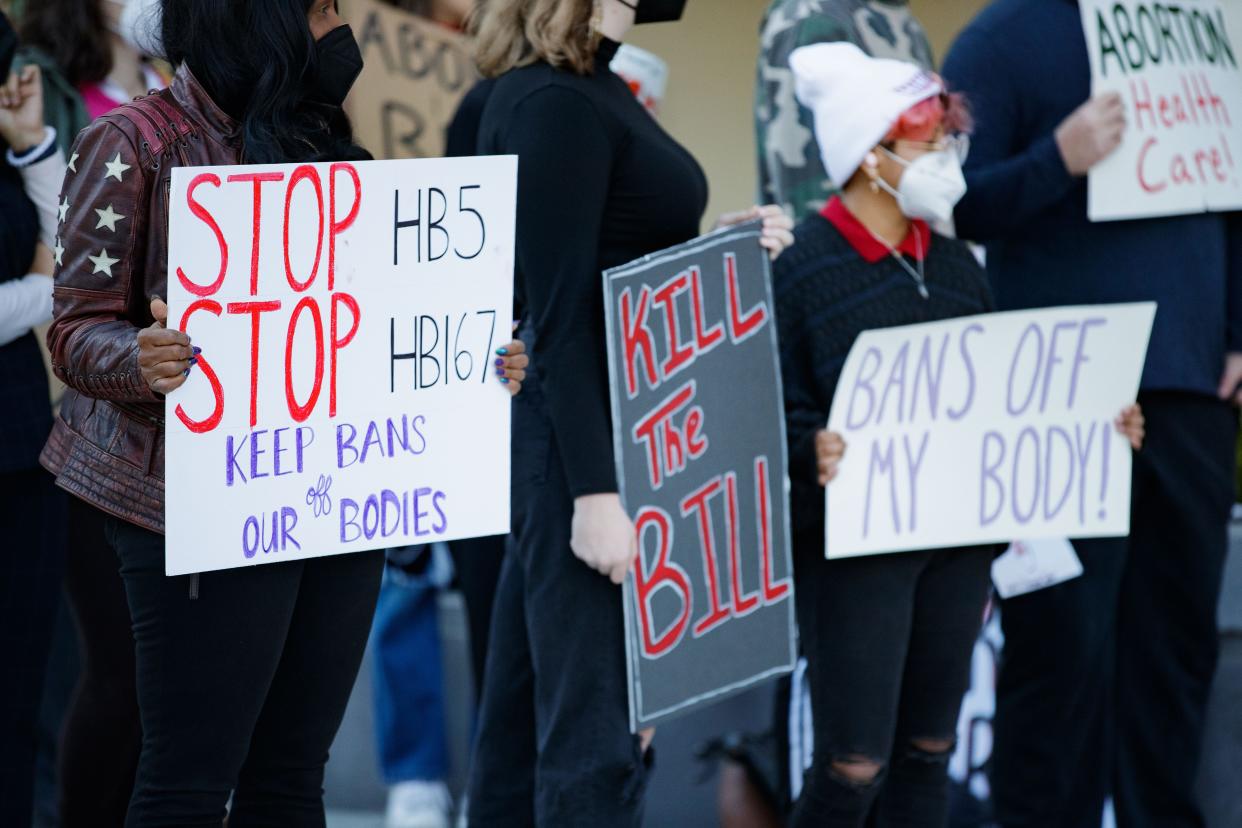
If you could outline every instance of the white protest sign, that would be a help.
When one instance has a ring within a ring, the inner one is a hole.
[[[1241,0],[1182,0],[1178,2],[1152,2],[1148,0],[1081,0],[1080,6],[1091,67],[1093,96],[1117,91],[1125,103],[1127,127],[1123,143],[1115,153],[1090,171],[1088,216],[1095,221],[1242,209],[1242,66],[1242,30],[1239,26]]]
[[[495,350],[511,340],[516,184],[515,157],[176,169],[171,176],[168,274],[169,325],[186,331],[203,353],[184,386],[166,400],[166,522],[168,574],[180,574],[505,532],[509,529],[509,395],[494,375]]]
[[[1049,538],[1030,541],[1016,541],[1001,555],[994,560],[992,567],[992,579],[1000,598],[1007,599],[1047,588],[1082,576],[1083,567],[1070,541],[1064,538]]]
[[[858,338],[845,363],[832,406],[828,428],[843,435],[848,448],[837,478],[826,487],[826,544],[828,558],[1010,541],[1015,538],[1122,536],[1128,534],[1131,455],[1127,440],[1114,429],[1114,419],[1136,398],[1155,309],[1154,302],[999,313],[865,332]]]

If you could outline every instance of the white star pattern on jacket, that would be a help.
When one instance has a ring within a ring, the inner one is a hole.
[[[80,156],[78,152],[74,152],[71,156],[69,160],[67,165],[69,170],[75,173],[77,172],[76,163]]]
[[[66,196],[59,205],[59,219],[62,223],[66,220],[68,211],[70,207],[70,205]]]
[[[63,256],[65,249],[61,241],[59,235],[56,239],[53,251],[55,255],[55,261],[57,265],[63,265]]]
[[[106,170],[105,179],[111,177],[115,177],[117,181],[123,183],[123,176],[124,172],[132,168],[131,165],[123,164],[119,150],[113,160],[105,163]]]
[[[110,257],[106,249],[102,249],[99,256],[90,256],[86,257],[96,266],[91,275],[99,273],[103,273],[109,278],[113,278],[112,268],[120,259]]]
[[[115,233],[117,230],[116,223],[125,219],[126,217],[114,211],[110,203],[104,210],[94,209],[98,216],[98,223],[95,229],[100,229],[106,227],[111,231]]]

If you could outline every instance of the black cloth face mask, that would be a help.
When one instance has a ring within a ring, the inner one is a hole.
[[[357,42],[349,25],[341,25],[330,32],[316,42],[317,71],[310,84],[310,95],[315,101],[338,107],[342,105],[363,68],[363,59]]]
[[[670,22],[681,20],[687,0],[638,0],[637,4],[628,0],[618,0],[623,4],[635,11],[635,24]]]

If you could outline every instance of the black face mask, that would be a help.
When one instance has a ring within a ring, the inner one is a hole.
[[[0,84],[4,83],[8,77],[17,47],[17,36],[4,13],[0,11]]]
[[[334,29],[316,43],[317,71],[310,83],[312,100],[338,107],[342,105],[363,68],[363,61],[359,47],[349,25],[343,25]]]
[[[628,0],[619,0],[625,5],[636,11],[635,24],[670,22],[681,20],[687,0],[638,0],[637,4]]]

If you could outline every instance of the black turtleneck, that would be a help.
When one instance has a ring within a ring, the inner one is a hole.
[[[481,154],[515,154],[519,156],[516,282],[518,305],[534,333],[531,351],[572,495],[616,491],[603,317],[602,271],[697,236],[707,197],[707,182],[696,160],[658,125],[609,66],[620,44],[602,41],[592,74],[580,75],[539,63],[509,71],[498,80],[483,113],[478,149]]]

